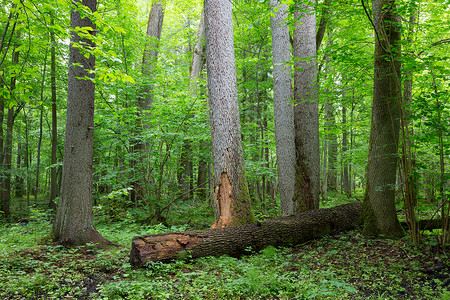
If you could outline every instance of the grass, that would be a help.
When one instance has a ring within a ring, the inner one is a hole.
[[[99,251],[91,245],[70,249],[48,243],[51,226],[49,215],[38,209],[32,209],[26,221],[14,223],[0,223],[0,299],[250,299],[450,299],[449,284],[449,258],[444,254],[450,249],[442,249],[444,253],[441,257],[446,267],[435,271],[433,245],[427,244],[416,246],[410,243],[408,237],[396,241],[366,239],[357,231],[328,236],[300,245],[280,249],[269,247],[260,252],[238,258],[224,256],[217,258],[209,257],[188,261],[176,261],[169,263],[151,262],[143,269],[133,270],[128,262],[129,249],[132,237],[138,235],[191,229],[188,225],[179,224],[169,228],[159,225],[143,225],[135,222],[130,218],[115,222],[107,222],[104,215],[97,218],[96,226],[106,238],[124,247],[111,251]],[[203,224],[202,211],[192,215],[192,224]],[[347,200],[336,197],[323,206],[333,206]]]

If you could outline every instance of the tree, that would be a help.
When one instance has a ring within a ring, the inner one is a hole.
[[[132,248],[130,255],[130,263],[136,267],[143,267],[148,261],[165,261],[176,258],[194,258],[227,255],[234,257],[238,257],[247,253],[249,248],[253,251],[257,252],[269,246],[286,246],[298,244],[327,235],[343,231],[354,229],[357,223],[362,207],[361,202],[354,202],[329,208],[313,210],[286,217],[281,217],[256,223],[233,227],[195,231],[175,232],[133,237]]]
[[[319,208],[320,171],[319,126],[317,92],[316,82],[317,70],[315,59],[316,51],[316,18],[314,9],[311,5],[303,4],[299,4],[294,14],[295,20],[295,27],[293,35],[293,48],[295,64],[294,83],[294,95],[295,99],[294,116],[295,131],[296,159],[295,194],[294,193],[295,212],[297,212]]]
[[[97,5],[97,0],[83,0],[75,2],[71,12],[71,37],[69,57],[68,87],[67,104],[66,128],[61,194],[58,204],[56,218],[53,229],[54,238],[58,243],[71,246],[80,245],[90,242],[105,244],[110,243],[100,235],[93,225],[92,196],[93,133],[94,129],[94,108],[95,88],[94,81],[95,56],[90,52],[95,48],[94,37],[96,27],[91,18],[92,13],[96,11]],[[84,17],[79,13],[82,9]]]
[[[56,84],[56,47],[55,34],[52,30],[50,33],[51,43],[51,72],[50,76],[51,84],[51,113],[52,117],[51,134],[51,166],[50,189],[50,193],[49,208],[54,210],[56,209],[56,205],[55,201],[57,196],[57,169],[56,165],[57,161],[57,148],[58,144],[57,133],[57,106],[56,99],[57,101]],[[51,24],[54,25],[54,19],[52,15]]]
[[[254,219],[251,207],[243,155],[238,102],[233,37],[232,8],[230,0],[204,0],[205,18],[206,55],[207,67],[210,113],[214,173],[214,191],[215,221],[212,227],[223,227],[240,225],[252,222]]]
[[[372,2],[373,18],[375,33],[374,74],[372,118],[369,147],[369,152],[367,170],[367,183],[364,200],[364,204],[362,216],[364,221],[364,233],[368,235],[382,235],[393,238],[402,236],[404,232],[397,218],[395,204],[395,190],[397,169],[400,114],[400,55],[401,51],[400,44],[401,38],[399,17],[396,11],[396,0],[376,0]]]
[[[272,38],[273,67],[274,113],[278,177],[280,198],[282,215],[287,216],[295,213],[293,199],[294,193],[295,165],[296,161],[295,144],[294,117],[293,97],[291,73],[291,67],[287,64],[291,59],[291,54],[289,36],[289,28],[285,21],[287,17],[287,4],[282,4],[277,0],[271,0],[270,5],[274,10],[274,14],[271,18]]]
[[[154,70],[158,55],[159,40],[160,40],[164,16],[164,8],[160,0],[153,3],[149,14],[147,28],[147,41],[142,59],[142,74],[144,82],[138,98],[139,115],[136,126],[138,132],[142,133],[143,130],[150,128],[148,121],[150,114],[149,112],[153,102],[153,85],[152,81],[154,77]],[[142,177],[132,183],[134,189],[131,196],[136,204],[138,200],[146,199],[148,195],[147,185],[150,180],[150,169],[145,161],[148,160],[148,145],[140,136],[131,149],[136,153],[138,159],[132,161],[132,167],[136,167],[138,175],[140,172]]]

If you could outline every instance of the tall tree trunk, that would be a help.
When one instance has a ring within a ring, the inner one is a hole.
[[[147,30],[147,35],[148,41],[145,47],[142,62],[142,72],[145,82],[139,98],[138,99],[139,108],[143,111],[149,110],[153,102],[153,85],[151,82],[154,76],[154,69],[158,55],[159,41],[161,36],[164,14],[164,8],[161,1],[156,1],[152,6],[149,16]]]
[[[291,59],[289,27],[286,23],[287,13],[287,5],[282,3],[278,0],[271,0],[270,5],[274,10],[274,16],[271,17],[272,39],[273,67],[274,116],[277,159],[277,165],[281,211],[283,216],[291,215],[295,213],[293,198],[294,194],[295,170],[296,157],[295,150],[294,109],[292,104],[293,98],[291,67],[288,63]]]
[[[53,31],[50,32],[51,42],[51,105],[52,113],[51,142],[51,164],[50,173],[51,171],[50,180],[51,181],[50,188],[50,198],[48,206],[51,209],[56,210],[56,205],[55,201],[58,193],[57,186],[58,188],[57,179],[57,148],[58,144],[57,135],[57,107],[56,100],[57,102],[56,87],[56,46],[55,35]],[[52,16],[51,24],[54,24],[54,19]]]
[[[370,136],[367,172],[367,183],[365,192],[363,213],[364,227],[363,232],[367,235],[375,236],[382,235],[386,237],[395,238],[402,236],[404,232],[397,218],[395,204],[395,191],[397,168],[399,132],[400,104],[399,90],[400,86],[400,23],[399,18],[396,14],[396,7],[395,0],[376,0],[372,2],[373,18],[375,29],[374,76],[374,84],[371,131]]]
[[[95,55],[86,56],[83,54],[96,46],[91,39],[80,37],[74,28],[91,27],[90,35],[95,35],[96,25],[86,16],[82,18],[79,11],[73,9],[71,13],[71,24],[72,32],[69,56],[68,89],[66,127],[61,194],[57,209],[56,218],[53,228],[54,238],[58,243],[66,245],[81,245],[91,242],[98,243],[102,245],[110,243],[102,237],[94,227],[93,222],[92,199],[92,179],[93,149],[94,114],[95,86],[93,80],[93,71],[95,67]],[[97,0],[83,0],[79,3],[96,12]],[[82,48],[72,46],[82,44]]]
[[[190,199],[193,182],[192,184],[193,176],[192,150],[191,142],[187,138],[183,142],[180,158],[178,174],[178,183],[180,192],[180,196],[183,201],[186,201]]]
[[[12,160],[12,157],[13,129],[15,117],[15,113],[14,108],[9,108],[7,116],[7,124],[5,142],[5,149],[4,168],[3,191],[2,195],[3,205],[2,210],[5,218],[9,218],[10,216],[11,185]],[[11,89],[13,86],[11,83]]]
[[[159,42],[161,35],[162,27],[164,16],[164,8],[160,0],[153,3],[149,16],[147,27],[147,41],[143,55],[142,62],[142,75],[144,80],[142,88],[138,97],[138,102],[139,112],[137,128],[137,135],[141,134],[143,130],[150,128],[148,121],[150,117],[150,111],[153,101],[153,86],[154,70],[158,55]],[[134,202],[147,198],[149,192],[147,189],[150,178],[149,156],[147,143],[138,138],[135,143],[131,148],[134,153],[135,157],[132,161],[131,165],[139,175],[137,180],[132,183],[134,189],[131,194]]]
[[[203,79],[202,71],[204,70],[206,62],[205,35],[204,16],[204,11],[202,13],[197,34],[197,40],[194,48],[191,69],[190,75],[191,87],[194,92],[204,94],[206,93],[203,85],[199,85],[199,79]],[[208,164],[205,157],[201,156],[199,159],[197,175],[196,191],[197,197],[202,201],[209,197],[207,192],[209,187],[208,182]],[[200,153],[205,153],[210,151],[210,145],[205,142],[201,142],[199,146],[201,150]]]
[[[225,227],[245,224],[253,222],[254,218],[251,207],[245,168],[241,136],[235,63],[233,36],[232,3],[227,0],[205,0],[204,6],[205,12],[206,48],[208,83],[214,170],[214,191],[215,221],[212,227]]]
[[[293,45],[295,62],[294,87],[295,107],[294,107],[295,141],[297,155],[296,160],[295,192],[294,197],[294,209],[296,213],[317,208],[319,205],[320,171],[319,132],[319,124],[316,80],[317,74],[317,69],[315,60],[316,50],[316,18],[313,6],[298,3],[299,7],[294,14],[296,20],[293,38]]]
[[[342,181],[343,189],[344,193],[349,197],[351,196],[351,189],[349,173],[348,150],[347,116],[347,109],[344,105],[342,108],[342,123],[343,127],[342,140],[342,150],[343,172],[343,177]]]
[[[11,186],[12,160],[13,134],[13,130],[14,122],[15,118],[20,111],[21,107],[20,107],[15,110],[13,107],[8,108],[6,133],[4,149],[5,153],[4,160],[4,164],[3,173],[4,171],[2,197],[3,203],[2,208],[4,217],[9,219],[10,215]],[[15,99],[16,80],[15,76],[11,77],[10,90],[10,99]],[[12,58],[12,64],[19,64],[19,51],[14,51]],[[20,40],[20,33],[17,34],[17,39]]]
[[[17,145],[16,164],[16,170],[15,174],[14,183],[14,188],[15,186],[14,193],[15,197],[20,198],[24,197],[25,191],[24,186],[25,182],[24,178],[20,173],[21,168],[22,170],[22,161],[24,154],[24,149],[23,144],[20,137],[21,133],[21,129],[20,122],[18,127],[19,127],[17,131],[18,139]]]
[[[201,73],[203,70],[205,62],[205,46],[204,39],[205,41],[204,28],[204,14],[202,13],[200,20],[195,47],[194,48],[190,70],[190,89],[194,97],[197,97],[198,90],[202,91],[199,81],[202,78]],[[189,200],[193,195],[193,169],[192,146],[192,141],[188,138],[184,138],[180,161],[180,169],[178,175],[178,181],[182,200]],[[187,117],[192,118],[192,113]]]
[[[5,138],[4,133],[4,117],[5,113],[4,112],[6,99],[2,96],[0,96],[0,176],[0,202],[2,209],[4,204],[3,197],[4,176],[5,174],[4,169],[5,171],[4,160],[5,156],[4,141]],[[0,80],[0,88],[1,90],[4,86],[3,81]]]
[[[36,173],[35,192],[34,197],[36,202],[37,199],[39,188],[40,163],[41,153],[41,149],[43,133],[43,107],[41,107],[40,112],[39,132],[38,147],[37,152]],[[44,98],[44,87],[46,74],[47,60],[47,50],[45,51],[43,72],[41,86],[41,96],[40,94],[41,101],[43,104]]]
[[[403,195],[405,206],[405,211],[406,219],[412,241],[417,244],[420,243],[420,234],[419,227],[416,221],[415,211],[414,209],[417,203],[416,193],[417,191],[417,179],[415,175],[416,168],[415,163],[415,158],[413,137],[414,133],[413,128],[413,123],[410,119],[411,113],[412,92],[413,82],[413,73],[411,69],[405,68],[403,71],[404,84],[403,82],[403,99],[401,113],[401,129],[402,139],[401,143],[402,154],[400,164],[400,175],[402,179]],[[407,27],[408,29],[406,35],[407,47],[412,44],[413,40],[414,30],[416,15],[416,4],[413,0],[411,4],[412,9]],[[410,60],[414,60],[414,58],[408,55],[407,58]]]

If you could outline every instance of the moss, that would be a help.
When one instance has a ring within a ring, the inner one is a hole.
[[[299,158],[296,165],[295,170],[296,168],[295,189],[293,199],[296,213],[298,213],[314,209],[314,200],[311,192],[310,175],[306,165],[303,160]]]
[[[378,236],[378,232],[376,224],[376,220],[374,212],[372,207],[368,198],[367,191],[366,192],[363,202],[362,212],[360,217],[360,221],[363,225],[363,229],[362,233],[367,236]]]
[[[252,209],[249,192],[246,174],[244,169],[239,177],[238,188],[239,193],[236,197],[234,204],[234,208],[235,212],[232,226],[236,226],[243,225],[255,222],[255,218]]]

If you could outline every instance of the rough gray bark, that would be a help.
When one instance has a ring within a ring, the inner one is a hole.
[[[372,2],[373,18],[375,29],[374,76],[374,85],[371,128],[367,172],[367,183],[364,200],[363,216],[364,224],[364,233],[368,235],[381,235],[394,238],[402,236],[404,232],[397,218],[395,204],[395,188],[397,171],[400,109],[400,55],[401,51],[400,44],[401,39],[399,18],[395,13],[396,9],[395,0],[376,0]]]
[[[205,13],[206,45],[206,54],[210,112],[214,173],[214,194],[215,218],[214,227],[222,227],[240,225],[250,223],[254,220],[250,201],[243,154],[237,90],[233,35],[232,4],[227,0],[205,0],[204,5]]]
[[[291,67],[288,63],[291,59],[291,53],[289,35],[289,27],[286,23],[287,13],[287,5],[282,3],[278,0],[270,0],[270,6],[279,10],[274,10],[275,16],[271,17],[272,39],[273,69],[274,116],[277,159],[277,166],[280,198],[282,215],[285,216],[295,214],[293,199],[294,194],[295,168],[296,159],[295,148],[294,113]]]
[[[92,199],[92,174],[93,152],[94,108],[95,87],[92,80],[94,75],[90,73],[95,67],[95,56],[91,55],[87,58],[84,54],[85,50],[96,46],[90,39],[80,37],[74,30],[71,37],[69,57],[68,87],[66,128],[61,194],[58,204],[55,222],[53,228],[54,238],[58,243],[71,246],[84,244],[88,242],[100,243],[102,244],[108,242],[98,233],[93,224]],[[96,26],[88,17],[81,18],[80,13],[72,9],[71,16],[71,27],[90,27],[94,30],[89,34],[94,35]],[[89,8],[92,12],[96,11],[97,0],[82,0],[81,4]],[[84,44],[82,48],[72,46],[80,43]]]
[[[295,192],[294,196],[295,210],[297,212],[318,208],[319,204],[320,176],[319,126],[316,78],[317,76],[317,68],[315,60],[316,50],[316,18],[313,6],[299,4],[299,9],[295,11],[294,15],[296,20],[293,36],[293,44],[295,64],[294,85],[294,95],[295,99],[294,116],[295,130],[296,162]]]
[[[217,256],[226,255],[237,257],[248,253],[249,248],[253,251],[259,251],[269,246],[288,246],[302,243],[322,236],[353,229],[357,226],[362,207],[361,202],[355,202],[326,209],[321,209],[305,212],[299,214],[241,226],[199,231],[191,231],[170,233],[133,237],[132,248],[130,255],[130,263],[136,267],[143,267],[148,261],[165,261],[178,258],[196,258],[208,256]]]

